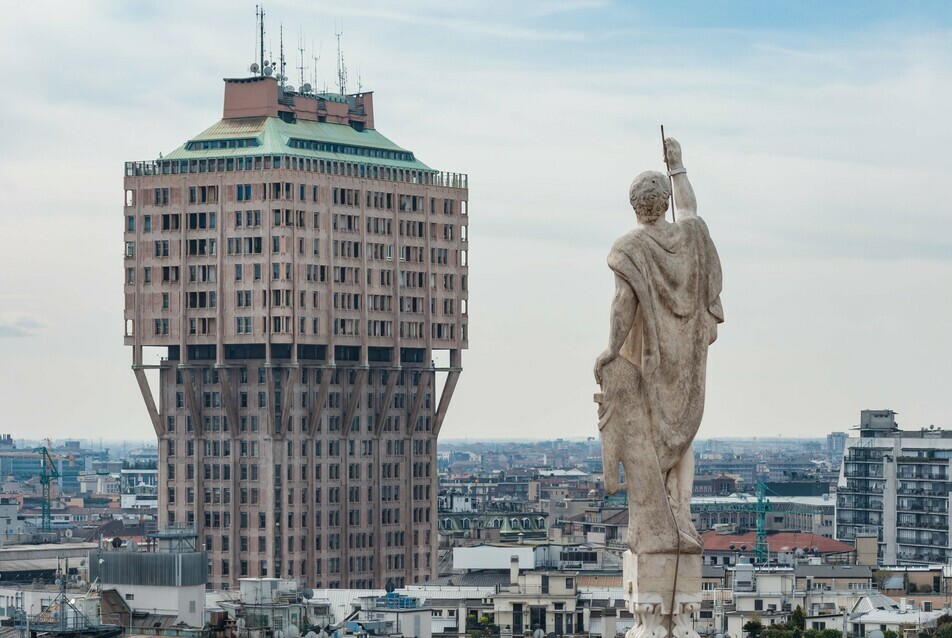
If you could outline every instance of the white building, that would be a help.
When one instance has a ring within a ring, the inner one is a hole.
[[[879,555],[881,563],[886,565],[944,563],[952,557],[952,546],[950,542],[949,509],[952,486],[950,479],[950,460],[952,456],[952,432],[931,427],[913,431],[901,431],[895,419],[896,413],[890,410],[862,410],[858,436],[847,439],[836,501],[836,538],[849,541],[859,534],[872,530],[879,535]]]

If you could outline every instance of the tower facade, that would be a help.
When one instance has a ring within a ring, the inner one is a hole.
[[[125,164],[125,343],[132,347],[134,372],[159,442],[159,514],[162,525],[193,527],[209,555],[209,583],[227,588],[243,577],[294,577],[313,587],[383,587],[389,581],[398,586],[432,577],[436,566],[437,438],[461,370],[461,351],[467,347],[467,177],[433,170],[374,130],[372,94],[293,94],[269,76],[225,80],[224,116],[220,121],[160,160]],[[161,362],[146,364],[145,348],[161,348]]]

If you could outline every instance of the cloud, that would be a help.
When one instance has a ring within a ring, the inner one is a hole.
[[[528,41],[551,41],[580,42],[585,40],[585,34],[581,31],[573,29],[544,29],[515,25],[512,20],[502,20],[490,21],[474,18],[471,14],[460,17],[441,17],[433,11],[396,11],[388,8],[356,7],[351,3],[325,5],[322,9],[322,13],[338,16],[356,17],[364,20],[369,19],[420,26],[477,36]],[[574,3],[552,7],[553,13],[567,12],[587,7],[601,6],[596,2],[588,2],[580,4]],[[310,4],[300,6],[311,8]]]
[[[36,336],[39,331],[45,327],[45,323],[33,316],[24,314],[2,313],[0,316],[0,338],[5,337],[12,338],[31,337]]]

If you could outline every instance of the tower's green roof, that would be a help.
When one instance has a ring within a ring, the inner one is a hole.
[[[348,125],[304,120],[288,123],[277,117],[252,117],[221,120],[167,155],[163,159],[176,160],[289,154],[327,160],[354,161],[406,169],[433,170],[415,158],[411,152],[398,146],[374,129],[357,130]]]

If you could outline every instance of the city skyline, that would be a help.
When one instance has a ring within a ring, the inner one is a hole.
[[[952,365],[952,345],[940,336],[950,303],[940,293],[952,273],[941,178],[952,166],[943,151],[950,136],[942,105],[950,101],[950,10],[939,3],[897,8],[885,3],[845,3],[828,12],[817,3],[758,11],[748,2],[717,10],[689,2],[671,13],[606,2],[529,3],[501,11],[419,2],[392,10],[383,5],[271,3],[266,7],[271,48],[276,53],[278,24],[283,21],[290,79],[296,84],[298,24],[321,45],[320,77],[332,86],[335,19],[342,20],[351,82],[377,94],[380,129],[431,166],[466,172],[472,181],[472,342],[443,434],[449,440],[470,436],[526,438],[597,436],[591,365],[605,344],[612,279],[604,261],[612,238],[635,222],[624,195],[635,173],[660,167],[659,122],[684,144],[685,161],[724,264],[726,322],[711,353],[707,411],[699,438],[789,434],[816,436],[853,427],[860,409],[890,407],[906,429],[950,425],[943,383]],[[0,141],[0,182],[8,208],[0,220],[0,234],[11,238],[0,261],[0,363],[7,372],[0,391],[12,435],[108,436],[120,429],[145,440],[151,431],[122,343],[121,303],[122,161],[168,153],[220,113],[220,77],[242,77],[254,56],[254,4],[185,6],[54,5],[59,19],[49,19],[49,6],[16,6],[2,28],[6,59],[27,60],[0,107],[11,126]]]

